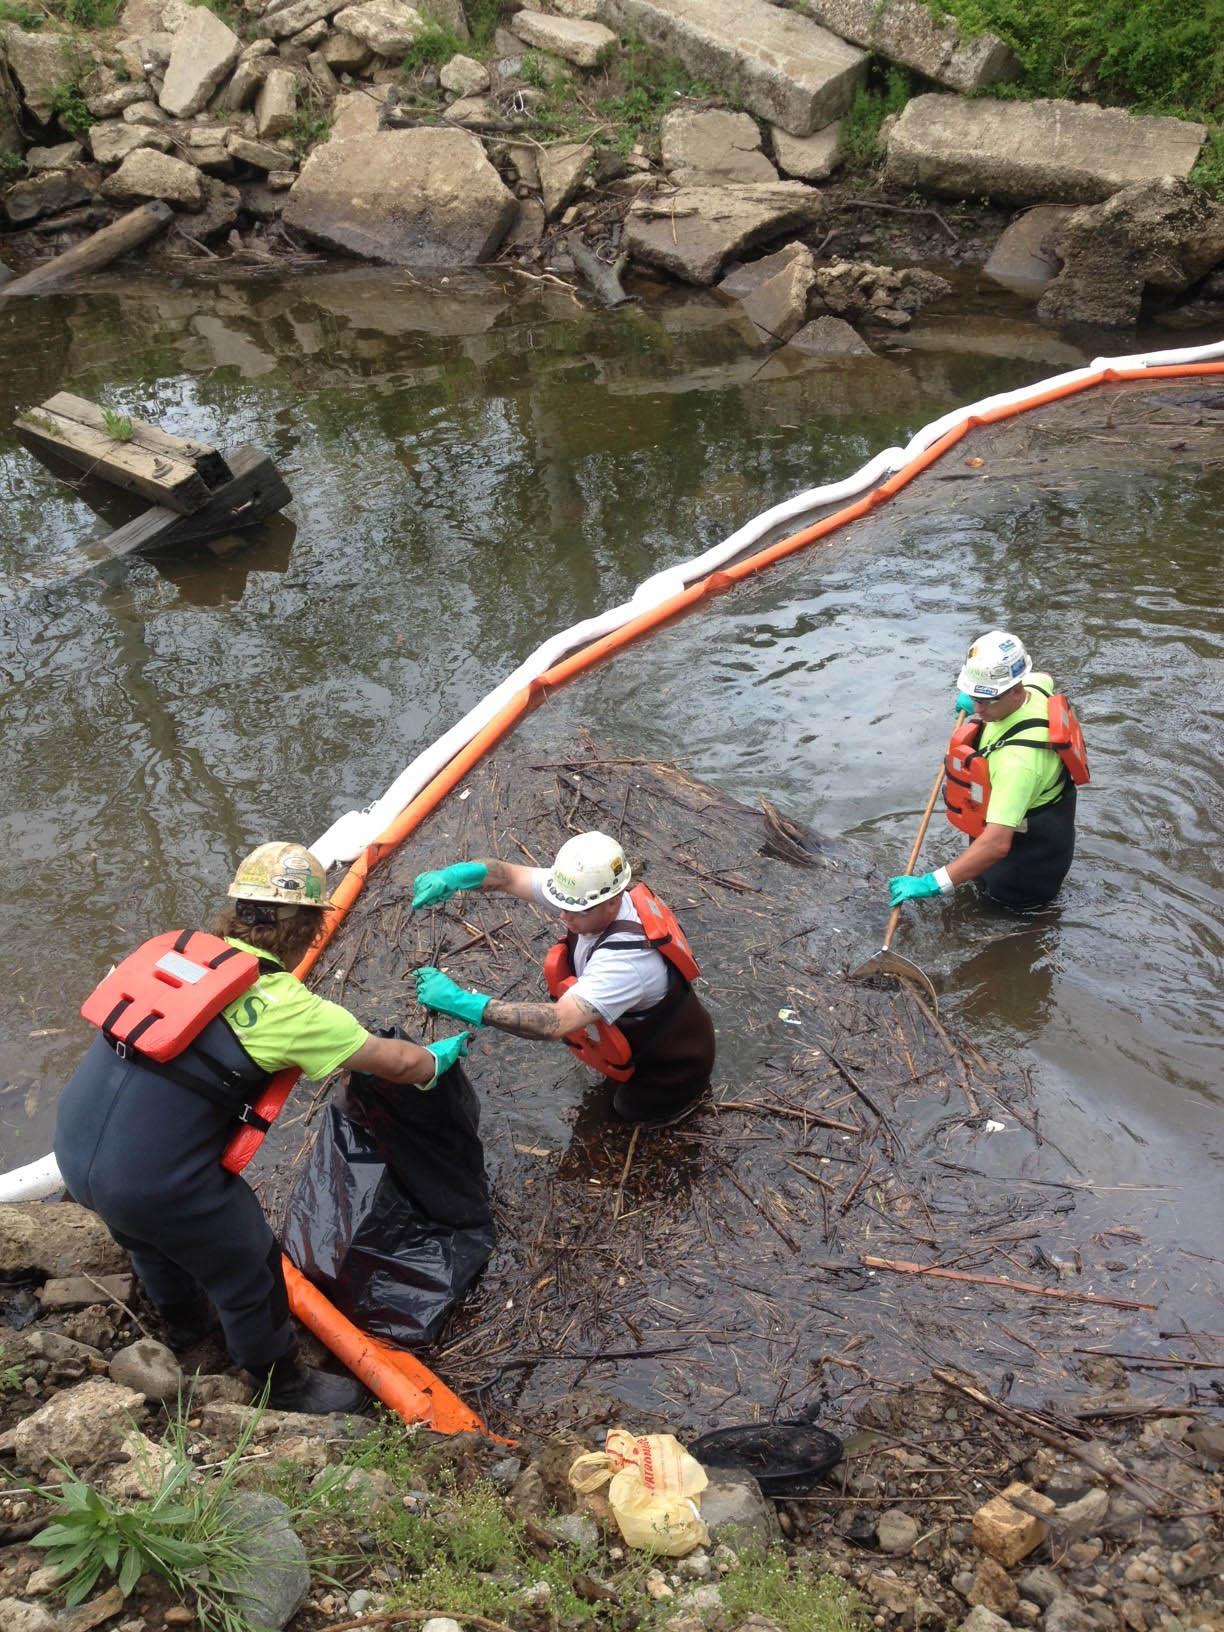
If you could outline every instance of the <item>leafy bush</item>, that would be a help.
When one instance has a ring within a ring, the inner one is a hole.
[[[1142,5],[1130,0],[926,0],[936,16],[951,16],[969,33],[994,32],[1013,47],[1022,65],[1022,76],[1014,90],[1027,97],[1083,97],[1129,105],[1141,111],[1175,113],[1216,120],[1224,101],[1224,0],[1145,0]]]
[[[0,154],[0,184],[6,185],[25,176],[27,169],[26,163],[20,154],[9,150],[2,150]]]
[[[79,82],[75,80],[63,80],[52,91],[51,104],[53,113],[64,130],[75,136],[83,136],[94,122],[86,104]]]
[[[839,145],[843,159],[850,170],[864,171],[874,168],[884,157],[879,135],[884,118],[901,110],[911,95],[911,80],[904,70],[892,64],[882,68],[873,58],[867,84],[856,93],[853,105],[842,126]]]

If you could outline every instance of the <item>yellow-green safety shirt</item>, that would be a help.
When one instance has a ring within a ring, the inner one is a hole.
[[[283,966],[270,973],[261,973],[255,982],[221,1012],[253,1062],[270,1074],[294,1064],[311,1080],[321,1080],[335,1070],[368,1039],[369,1034],[348,1010],[315,994]],[[281,962],[268,952],[234,937],[226,937],[229,944],[267,961]]]
[[[986,822],[1016,829],[1021,827],[1028,811],[1052,802],[1062,794],[1065,783],[1064,766],[1053,748],[1036,748],[1019,743],[1003,744],[990,755],[988,761],[991,783],[991,792],[985,818]],[[1031,719],[1040,723],[1045,736],[1030,728],[1024,734],[1024,742],[1048,741],[1048,697],[1029,686],[1041,686],[1051,693],[1055,688],[1050,674],[1033,672],[1025,688],[1025,702],[1004,720],[983,723],[977,748],[983,752],[1020,721]]]

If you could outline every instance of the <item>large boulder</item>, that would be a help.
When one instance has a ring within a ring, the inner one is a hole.
[[[1095,203],[1132,184],[1166,175],[1186,177],[1196,162],[1207,132],[1204,125],[1161,116],[1135,116],[1122,109],[1052,100],[1014,103],[936,93],[916,97],[906,105],[888,135],[885,175],[889,184],[961,198],[983,196],[1010,203]]]
[[[68,53],[71,49],[78,74],[84,75],[96,66],[97,59],[91,47],[83,40],[53,31],[33,33],[23,30],[11,22],[0,21],[0,55],[6,58],[10,72],[16,81],[26,108],[40,124],[49,123],[53,115],[55,93],[70,78]]]
[[[1136,324],[1145,290],[1179,294],[1224,261],[1224,208],[1177,178],[1167,177],[1115,193],[1107,202],[1073,211],[1054,231],[1047,242],[1062,264],[1059,273],[1042,293],[1037,309],[1040,320],[1053,325],[1088,323],[1118,327]]]
[[[455,128],[419,127],[331,141],[313,151],[288,196],[283,217],[287,225],[332,248],[390,264],[437,269],[480,263],[495,254],[515,217],[515,201],[475,138]]]
[[[696,285],[709,285],[717,279],[726,263],[753,247],[785,233],[801,230],[817,219],[823,206],[819,193],[799,182],[791,181],[768,184],[686,188],[634,201],[625,222],[624,248],[635,260],[653,265]]]
[[[120,1272],[128,1267],[127,1252],[116,1244],[98,1215],[75,1203],[22,1202],[0,1206],[0,1276],[17,1277],[34,1269],[51,1277],[64,1276],[86,1270],[96,1275]]]
[[[243,49],[241,41],[215,13],[202,6],[191,8],[176,35],[159,100],[161,107],[172,117],[187,118],[202,110],[236,64]]]
[[[405,0],[364,0],[363,4],[347,7],[335,15],[335,27],[361,40],[379,56],[390,59],[403,56],[427,25],[423,15]]]

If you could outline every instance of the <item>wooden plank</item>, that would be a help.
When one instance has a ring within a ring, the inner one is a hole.
[[[133,432],[126,446],[142,448],[156,455],[192,465],[210,489],[215,489],[231,478],[232,473],[216,448],[195,439],[173,435],[142,419],[128,415]],[[68,392],[58,392],[44,401],[36,411],[50,413],[81,424],[108,436],[104,409],[97,404]]]
[[[204,543],[223,534],[252,526],[286,505],[293,496],[270,458],[254,445],[244,444],[226,457],[233,479],[211,495],[206,506],[187,517],[157,505],[110,534],[103,542],[111,555],[123,555],[135,551]]]
[[[200,509],[209,502],[210,490],[194,466],[113,437],[43,408],[27,410],[13,422],[16,430],[35,452],[50,452],[88,473],[184,515]]]
[[[0,286],[0,297],[40,293],[58,285],[71,276],[100,268],[163,229],[175,214],[167,202],[156,200],[141,205],[57,257]]]

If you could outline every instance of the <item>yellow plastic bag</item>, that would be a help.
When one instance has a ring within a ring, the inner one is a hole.
[[[569,1468],[569,1484],[582,1494],[590,1495],[606,1485],[606,1498],[619,1530],[627,1545],[678,1558],[709,1541],[708,1531],[700,1516],[697,1498],[709,1482],[703,1468],[672,1435],[636,1436],[619,1427],[607,1433],[604,1451],[579,1456]]]

